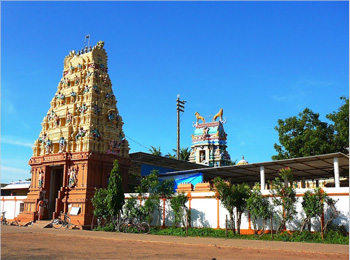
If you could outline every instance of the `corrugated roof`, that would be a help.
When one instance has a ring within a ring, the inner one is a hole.
[[[260,167],[264,165],[265,177],[266,180],[271,180],[278,176],[278,172],[281,168],[290,167],[295,180],[305,177],[307,179],[312,179],[329,178],[334,176],[333,170],[334,166],[333,159],[338,157],[340,171],[345,170],[349,171],[349,157],[341,152],[336,153],[313,156],[289,159],[257,163],[252,163],[245,165],[237,165],[218,167],[210,167],[183,171],[169,172],[160,175],[163,176],[168,176],[194,172],[202,172],[207,180],[216,177],[231,178],[235,182],[255,182],[260,181]]]
[[[159,166],[176,170],[186,170],[202,168],[209,167],[204,165],[203,165],[175,159],[159,156],[141,152],[136,152],[138,153],[131,153],[129,156],[132,161],[141,163]]]

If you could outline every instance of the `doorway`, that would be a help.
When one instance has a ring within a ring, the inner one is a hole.
[[[48,206],[48,219],[52,219],[56,204],[56,200],[58,197],[58,192],[62,186],[63,184],[63,168],[64,167],[61,166],[57,167],[53,167],[51,168],[50,181],[49,197]]]

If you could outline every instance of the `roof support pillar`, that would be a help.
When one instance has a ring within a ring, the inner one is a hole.
[[[339,170],[339,163],[338,158],[334,158],[333,160],[334,164],[334,177],[335,187],[338,188],[340,187]]]
[[[302,177],[302,188],[306,188],[306,178],[304,177]]]
[[[260,166],[260,180],[261,190],[265,190],[265,173],[264,166]]]

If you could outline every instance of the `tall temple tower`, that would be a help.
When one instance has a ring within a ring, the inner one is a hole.
[[[129,151],[129,145],[122,130],[123,122],[116,106],[117,102],[113,93],[111,81],[108,74],[107,54],[104,48],[104,42],[100,41],[96,46],[88,47],[77,52],[71,51],[64,61],[63,76],[57,87],[57,91],[50,103],[50,108],[42,123],[42,129],[33,147],[33,156],[29,162],[32,174],[30,191],[24,205],[24,212],[17,217],[23,221],[33,221],[37,219],[37,205],[40,200],[44,201],[46,207],[44,211],[44,219],[56,218],[60,211],[70,212],[71,207],[80,213],[70,216],[72,223],[85,227],[92,224],[92,205],[91,200],[96,188],[105,188],[115,159],[118,159],[122,175],[124,191],[128,191],[127,184],[127,173],[130,166]]]
[[[200,116],[198,112],[195,113],[197,121],[194,125],[195,129],[194,133],[192,136],[192,151],[189,160],[191,162],[216,167],[225,166],[230,164],[231,160],[230,156],[226,150],[227,146],[226,143],[227,135],[224,130],[223,124],[226,123],[226,119],[223,121],[223,109],[219,109],[221,110],[213,117],[213,122],[206,123],[204,117]],[[215,120],[219,117],[219,121]],[[199,120],[203,121],[199,124]]]

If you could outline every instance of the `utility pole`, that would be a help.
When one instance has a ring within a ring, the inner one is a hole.
[[[177,152],[176,156],[177,160],[179,160],[180,146],[180,112],[184,112],[184,104],[187,102],[183,100],[181,102],[180,97],[180,96],[178,93],[177,98],[177,131]]]

